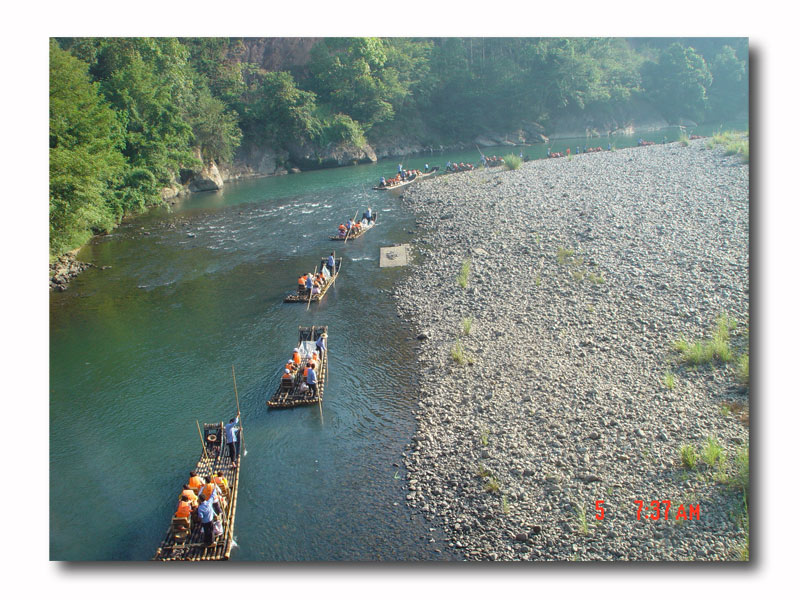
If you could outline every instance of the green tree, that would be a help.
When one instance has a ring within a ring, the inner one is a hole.
[[[169,38],[93,38],[79,42],[74,51],[86,53],[85,44],[93,46],[94,61],[89,71],[99,83],[103,94],[120,116],[125,132],[123,152],[136,176],[130,173],[119,191],[120,201],[125,209],[140,209],[147,205],[160,202],[159,188],[171,183],[182,167],[200,167],[192,152],[193,133],[188,117],[193,99],[193,74],[187,62],[188,51],[176,40]]]
[[[227,110],[224,103],[211,95],[210,91],[202,86],[196,93],[196,101],[191,105],[187,118],[191,125],[194,138],[193,144],[200,149],[203,160],[223,161],[228,163],[232,162],[235,150],[241,142],[242,134],[238,124],[238,116],[235,112]]]
[[[699,121],[703,119],[708,106],[708,90],[712,82],[712,77],[705,60],[693,48],[674,43],[661,53],[658,63],[652,62],[645,63],[642,68],[642,80],[647,95],[668,118],[688,117]]]
[[[50,102],[49,142],[50,170],[49,193],[50,255],[56,256],[81,245],[96,231],[106,231],[111,229],[120,215],[115,206],[113,187],[124,167],[125,161],[119,149],[122,141],[121,129],[113,111],[100,95],[98,86],[90,81],[87,65],[61,49],[55,41],[50,40]]]
[[[731,119],[747,112],[748,108],[748,76],[747,63],[743,60],[739,60],[734,49],[726,45],[716,55],[711,63],[711,70],[713,77],[713,82],[709,90],[709,97],[710,109],[713,115],[721,119]]]
[[[376,123],[391,119],[395,114],[390,100],[397,100],[403,92],[394,70],[383,71],[387,58],[384,42],[377,38],[328,38],[313,47],[311,53],[311,60],[308,66],[311,73],[310,85],[320,101],[328,105],[333,113],[343,113],[357,120],[366,131]]]
[[[314,93],[301,90],[297,87],[292,75],[287,72],[271,72],[263,75],[259,88],[255,108],[260,132],[281,142],[286,143],[299,137],[310,139],[319,135],[321,128],[320,120],[315,116],[316,104],[316,97]]]

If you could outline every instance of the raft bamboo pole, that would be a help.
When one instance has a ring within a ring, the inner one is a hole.
[[[232,365],[232,369],[233,379],[235,394],[237,409],[237,415],[239,418],[239,431],[241,442],[242,447],[244,452],[245,447],[243,433],[243,422],[241,418],[240,407],[238,397],[238,392],[236,382],[235,371],[235,367],[236,366]],[[242,457],[241,456],[242,452],[238,458]]]
[[[309,290],[309,297],[307,305],[307,311],[310,307],[310,305],[313,294],[313,283],[312,281],[312,286]],[[316,276],[318,266],[315,266],[314,276],[315,274]]]
[[[199,420],[196,420],[197,428],[198,428],[198,432],[201,438],[201,442],[203,447],[203,453],[207,460],[208,459],[208,455],[206,451],[206,443],[199,425]]]
[[[327,348],[321,357],[321,372],[325,371],[322,377],[322,390],[320,390],[319,403],[318,401],[320,412],[321,424],[324,428],[324,417],[322,404],[323,402],[323,398],[324,386],[328,378],[327,376],[328,372],[327,365]]]
[[[354,227],[355,223],[355,219],[357,216],[358,208],[356,212],[354,215],[351,227],[346,236],[344,240],[344,244],[346,244],[346,242],[350,234],[350,233]]]

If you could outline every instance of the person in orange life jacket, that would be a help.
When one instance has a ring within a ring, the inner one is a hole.
[[[190,471],[190,477],[188,483],[189,487],[193,489],[193,490],[197,490],[203,486],[206,482],[203,478],[197,475],[196,471]]]
[[[176,510],[174,514],[174,518],[187,518],[191,519],[193,512],[193,506],[191,501],[187,495],[183,494],[180,499]]]
[[[211,499],[205,497],[201,495],[200,499],[200,504],[197,511],[197,514],[202,526],[204,535],[204,542],[206,546],[213,546],[213,522],[218,513],[215,512]]]
[[[296,366],[293,360],[289,360],[286,364],[284,368],[287,371],[291,373],[293,372]]]
[[[196,509],[198,504],[198,497],[192,488],[187,484],[185,484],[181,493],[181,496],[187,496],[192,504],[193,509]]]
[[[238,424],[239,423],[240,413],[237,412],[236,418],[230,419],[228,424],[225,425],[225,436],[231,458],[233,468],[237,468],[237,459],[239,455],[239,443],[240,445],[238,434],[240,428]]]
[[[289,369],[287,368],[283,372],[282,379],[292,380],[292,375]]]
[[[317,378],[315,370],[309,366],[306,373],[306,382],[308,386],[312,392],[312,397],[315,398],[318,396],[317,389]]]
[[[221,490],[218,485],[210,481],[203,487],[200,495],[209,499],[213,505],[214,511],[218,514],[222,514],[222,504],[224,501]]]
[[[294,364],[299,366],[301,363],[301,357],[299,352],[299,348],[294,348],[293,355],[293,360]]]

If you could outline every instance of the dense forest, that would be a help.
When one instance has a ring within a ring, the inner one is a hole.
[[[686,118],[699,122],[739,118],[748,111],[748,42],[746,38],[652,38],[324,38],[314,43],[306,62],[276,71],[242,59],[243,40],[238,38],[59,38],[50,40],[50,258],[82,245],[94,233],[111,230],[123,216],[161,202],[161,189],[179,183],[207,162],[232,163],[241,144],[267,142],[278,149],[299,143],[321,146],[341,144],[363,145],[401,132],[431,146],[470,140],[486,130],[510,130],[527,121],[546,127],[557,117],[601,114],[635,101],[646,101],[671,122]]]

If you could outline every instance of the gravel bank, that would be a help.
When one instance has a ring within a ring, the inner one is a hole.
[[[690,444],[698,453],[711,436],[724,448],[729,469],[738,451],[749,446],[748,389],[738,381],[733,364],[689,369],[672,348],[675,339],[708,339],[720,313],[738,320],[730,338],[737,353],[747,352],[749,321],[749,166],[698,140],[685,147],[678,143],[525,163],[516,171],[492,169],[439,177],[411,187],[404,199],[417,216],[416,263],[395,292],[399,313],[419,339],[418,366],[420,376],[418,430],[405,455],[409,505],[442,526],[450,544],[468,560],[737,560],[745,537],[737,517],[743,497],[700,462],[693,472],[682,467],[680,448]],[[670,520],[637,519],[637,501],[671,501]],[[699,520],[674,520],[679,504],[700,506]],[[469,282],[464,290],[455,280],[466,258],[470,260]],[[458,365],[450,353],[459,337],[469,362]],[[604,500],[605,519],[595,520],[595,500]],[[672,390],[664,383],[667,371],[675,373]],[[474,318],[469,335],[462,330],[465,318]]]

